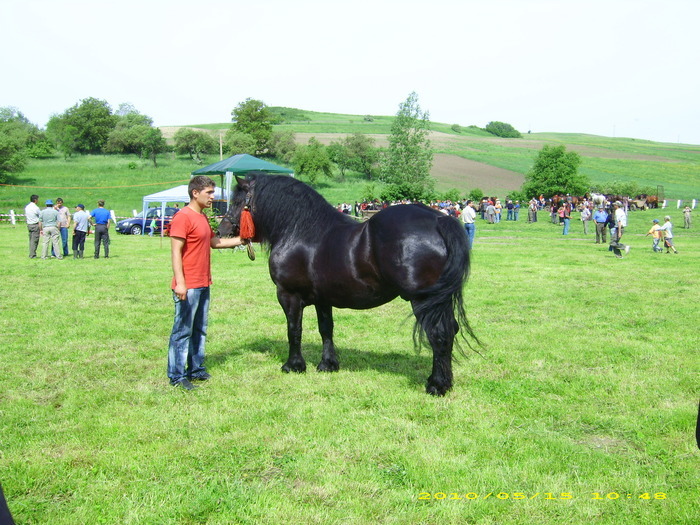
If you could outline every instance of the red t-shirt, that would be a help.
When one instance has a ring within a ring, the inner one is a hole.
[[[210,241],[216,235],[211,228],[208,219],[204,214],[198,213],[187,206],[174,215],[170,228],[170,236],[185,239],[185,244],[183,250],[183,268],[186,287],[189,289],[207,287],[212,284],[210,259],[211,251]],[[175,277],[173,277],[171,286],[174,290],[176,286]]]

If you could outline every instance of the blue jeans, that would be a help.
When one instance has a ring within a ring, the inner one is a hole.
[[[507,218],[506,220],[512,221],[513,219],[513,209],[508,209],[507,212]]]
[[[471,223],[471,224],[466,223],[464,224],[467,237],[468,237],[469,249],[471,252],[475,233],[475,224]]]
[[[568,235],[570,222],[570,219],[566,218],[564,218],[563,221],[563,235]]]
[[[68,246],[68,228],[66,227],[61,227],[60,229],[60,233],[62,244],[63,252],[63,256],[65,256],[69,255]]]
[[[210,287],[188,289],[186,300],[182,301],[173,293],[175,312],[173,327],[169,342],[168,359],[168,374],[171,384],[175,384],[187,377],[196,377],[206,370],[204,366],[206,333],[208,324],[208,313],[210,298]]]

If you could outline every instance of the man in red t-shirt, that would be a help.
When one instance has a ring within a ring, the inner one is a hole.
[[[175,314],[173,327],[169,342],[168,359],[168,376],[172,385],[191,390],[196,387],[189,380],[206,380],[210,378],[204,366],[205,346],[210,295],[209,290],[212,282],[210,261],[211,249],[231,248],[242,245],[241,237],[234,237],[222,239],[215,235],[203,210],[211,207],[214,199],[215,183],[211,178],[204,176],[196,176],[191,179],[188,188],[190,203],[174,216],[170,226],[171,250],[173,277],[171,285],[175,306]]]

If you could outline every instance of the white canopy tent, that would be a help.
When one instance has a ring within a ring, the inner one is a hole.
[[[145,231],[147,211],[150,207],[150,203],[160,203],[161,213],[160,212],[161,228],[160,227],[162,237],[165,229],[161,226],[165,216],[165,208],[168,203],[189,203],[190,199],[188,192],[188,185],[182,185],[150,195],[143,196],[142,219],[143,223],[142,228],[142,236]],[[222,199],[222,189],[219,187],[215,187],[215,199]]]

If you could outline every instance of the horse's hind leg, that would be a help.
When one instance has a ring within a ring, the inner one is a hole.
[[[433,364],[432,371],[427,381],[426,392],[432,395],[443,396],[453,385],[452,363],[452,352],[454,339],[459,327],[453,313],[451,304],[436,305],[428,309],[421,308],[421,302],[414,300],[412,304],[417,321],[424,331],[433,350]]]
[[[318,320],[319,331],[322,337],[323,343],[323,351],[322,358],[317,368],[320,371],[329,371],[331,372],[339,370],[339,365],[333,341],[333,329],[334,327],[332,315],[332,306],[316,305],[316,309]]]
[[[282,367],[283,372],[304,372],[306,369],[306,364],[301,352],[302,323],[303,307],[301,300],[297,296],[278,289],[278,299],[285,313],[287,320],[289,351],[289,356],[287,361]]]

